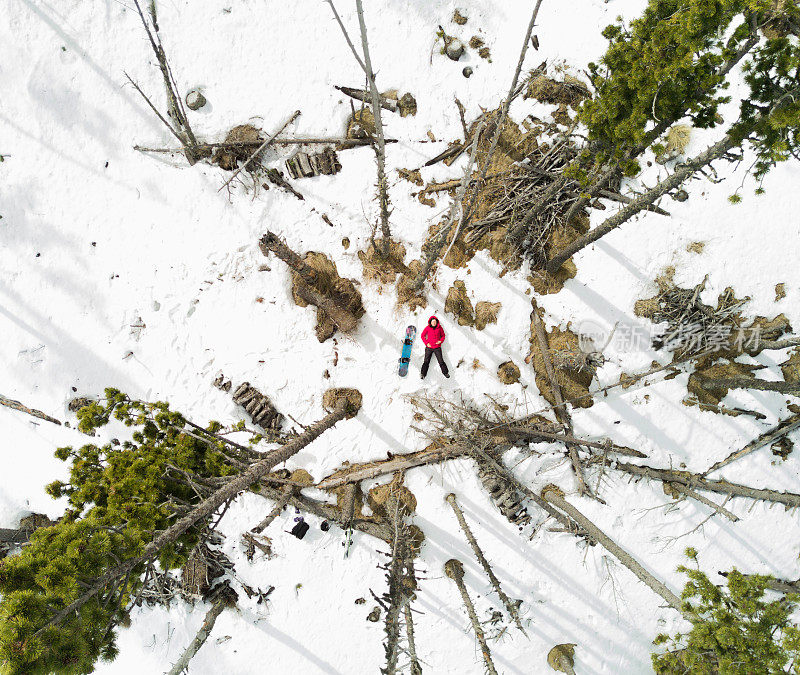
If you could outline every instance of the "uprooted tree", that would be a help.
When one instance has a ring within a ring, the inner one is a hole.
[[[211,423],[207,429],[194,425],[164,403],[149,403],[133,400],[118,390],[107,389],[105,401],[92,403],[78,411],[81,431],[91,433],[114,418],[135,429],[128,441],[59,449],[56,456],[70,464],[69,483],[57,481],[47,487],[53,497],[68,497],[69,509],[54,526],[37,529],[21,553],[0,562],[0,659],[8,673],[87,673],[98,658],[111,659],[116,655],[115,627],[126,618],[156,566],[165,571],[183,565],[209,526],[217,510],[247,490],[257,489],[273,468],[302,449],[342,419],[355,416],[362,402],[357,390],[328,390],[323,401],[329,411],[326,416],[267,453],[230,441],[218,434],[219,424]]]

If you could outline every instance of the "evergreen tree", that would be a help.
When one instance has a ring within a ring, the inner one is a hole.
[[[688,580],[682,594],[684,611],[693,617],[691,631],[673,636],[659,635],[653,643],[667,646],[668,651],[652,655],[653,665],[656,672],[663,675],[737,675],[799,673],[800,669],[800,629],[790,621],[800,597],[792,595],[769,601],[763,597],[771,577],[758,575],[743,575],[734,568],[727,576],[727,589],[714,585],[698,567],[690,568],[681,565],[678,570],[686,574]],[[696,562],[698,553],[693,549],[686,549],[687,557]]]
[[[774,165],[791,157],[800,158],[798,131],[800,127],[800,47],[797,34],[776,35],[771,36],[749,52],[749,58],[743,67],[749,92],[740,99],[740,117],[729,126],[723,138],[696,156],[677,166],[674,172],[585,235],[574,241],[553,257],[546,267],[553,275],[570,256],[622,224],[713,162],[747,146],[756,155],[751,171],[759,184]],[[630,160],[652,142],[663,123],[645,132],[650,120],[658,120],[658,102],[664,89],[671,93],[665,104],[665,120],[676,121],[668,116],[679,110],[678,99],[682,91],[686,94],[691,117],[697,126],[714,126],[719,105],[724,99],[710,89],[718,75],[710,74],[704,63],[718,63],[719,56],[708,54],[708,59],[694,58],[690,52],[676,50],[673,78],[684,77],[693,83],[688,91],[677,85],[672,79],[659,84],[648,74],[649,68],[638,66],[633,55],[639,50],[647,54],[645,47],[651,41],[644,35],[636,39],[614,30],[610,34],[613,41],[608,53],[619,51],[624,57],[613,61],[608,55],[607,74],[598,84],[600,93],[596,100],[588,104],[583,114],[591,135],[599,145],[601,158],[616,154],[617,158]],[[722,56],[732,53],[739,54],[752,42],[752,33],[777,18],[775,9],[767,10],[761,1],[747,0],[743,10],[746,21],[733,29],[733,35],[722,48]],[[787,0],[781,5],[780,18],[793,17],[798,13],[797,0]],[[662,20],[666,31],[673,34],[673,44],[677,44],[681,26],[672,26],[672,18]],[[725,27],[731,23],[724,12],[719,19]],[[665,62],[670,60],[669,50],[660,52]],[[651,93],[637,95],[638,86]],[[699,64],[694,68],[683,68],[680,64]],[[636,163],[627,170],[636,172]],[[658,6],[663,0],[650,0]],[[745,40],[747,29],[751,37]],[[731,199],[738,202],[738,194]]]
[[[590,63],[589,70],[596,96],[583,102],[579,117],[587,127],[596,160],[601,164],[613,160],[628,160],[625,170],[633,175],[639,167],[629,160],[645,149],[675,122],[688,115],[694,127],[709,128],[718,124],[718,106],[730,100],[723,92],[729,87],[726,77],[730,69],[758,39],[758,17],[769,3],[763,0],[650,0],[644,13],[626,28],[621,21],[606,28],[602,33],[609,41],[609,47],[599,63]]]
[[[169,526],[177,514],[199,499],[185,475],[193,475],[199,480],[236,473],[230,463],[230,448],[212,435],[220,426],[213,423],[206,432],[191,430],[184,418],[164,403],[135,402],[117,390],[107,389],[104,403],[93,403],[78,411],[80,430],[91,434],[114,418],[134,429],[130,440],[98,446],[90,443],[78,449],[58,448],[55,456],[69,463],[69,482],[52,482],[46,489],[54,497],[66,496],[70,507],[56,526],[36,530],[21,554],[0,561],[0,670],[11,675],[56,673],[68,675],[92,672],[96,658],[112,659],[116,653],[114,627],[124,616],[126,607],[140,586],[144,562],[118,576],[114,573],[124,561],[137,558],[152,539],[153,533]],[[157,560],[163,570],[181,566],[198,539],[199,524],[159,552]],[[52,617],[83,594],[90,582],[106,577],[109,582],[85,604],[55,624]]]

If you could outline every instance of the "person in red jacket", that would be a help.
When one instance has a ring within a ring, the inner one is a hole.
[[[432,356],[435,355],[443,374],[446,378],[450,377],[448,369],[443,358],[441,346],[445,339],[445,333],[436,315],[429,317],[428,324],[422,332],[421,339],[425,346],[425,354],[421,371],[421,379],[426,377]]]

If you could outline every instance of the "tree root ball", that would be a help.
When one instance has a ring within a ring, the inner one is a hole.
[[[519,367],[510,360],[503,363],[499,366],[497,371],[498,377],[504,384],[509,385],[514,384],[519,382],[521,373]]]
[[[344,398],[347,402],[347,418],[350,419],[354,417],[361,408],[363,399],[362,395],[358,390],[351,388],[333,388],[326,391],[323,396],[323,407],[326,411],[330,412],[334,410],[339,399]]]
[[[454,580],[462,579],[464,575],[463,563],[456,559],[449,559],[444,566],[444,573],[450,578]]]
[[[207,104],[207,100],[198,89],[192,89],[187,92],[185,99],[186,104],[188,108],[194,111],[198,110]]]

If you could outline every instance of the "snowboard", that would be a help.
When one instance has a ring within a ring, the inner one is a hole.
[[[401,356],[399,360],[399,368],[398,372],[399,376],[404,377],[407,375],[410,362],[410,358],[414,339],[418,330],[412,325],[407,327],[402,349]]]

